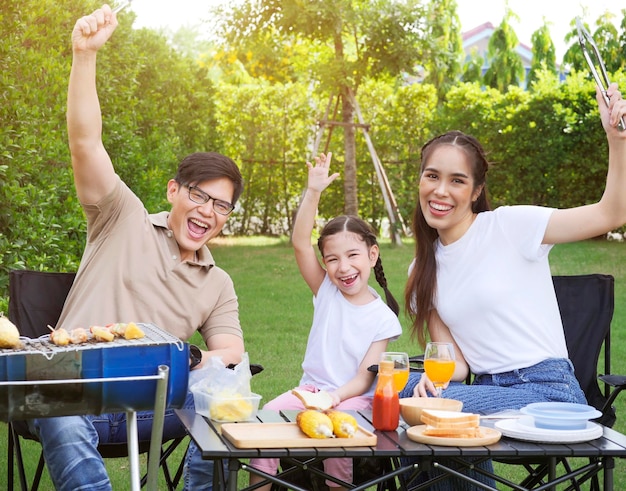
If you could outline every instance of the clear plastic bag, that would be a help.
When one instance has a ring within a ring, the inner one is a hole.
[[[189,375],[189,386],[190,390],[202,391],[211,394],[221,394],[219,395],[235,394],[246,397],[251,395],[250,381],[252,376],[250,368],[248,353],[246,351],[242,356],[241,362],[232,368],[226,367],[220,357],[211,357],[202,369],[192,370]]]

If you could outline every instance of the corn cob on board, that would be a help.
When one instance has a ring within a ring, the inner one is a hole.
[[[287,448],[310,447],[343,447],[366,446],[375,446],[377,442],[377,435],[359,426],[354,436],[349,438],[310,438],[303,433],[295,422],[291,423],[284,423],[227,423],[221,424],[222,435],[226,438],[237,448]]]

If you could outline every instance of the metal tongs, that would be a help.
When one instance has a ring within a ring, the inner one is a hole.
[[[580,18],[576,17],[576,23],[579,41],[583,54],[597,85],[601,90],[604,99],[608,107],[609,104],[609,98],[607,94],[608,87],[610,83],[606,69],[597,46],[592,37],[583,24]],[[623,132],[626,126],[623,116],[618,123],[618,129]],[[599,74],[596,65],[601,69]],[[595,57],[595,62],[591,55],[591,54]]]
[[[124,9],[129,6],[130,6],[132,0],[126,0],[124,1],[112,10],[116,14]]]

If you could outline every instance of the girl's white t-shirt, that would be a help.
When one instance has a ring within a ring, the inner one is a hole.
[[[334,390],[343,385],[353,378],[370,346],[374,342],[386,339],[394,340],[403,332],[398,318],[380,297],[376,291],[370,287],[375,299],[365,305],[353,305],[348,301],[326,275],[316,295],[313,299],[314,309],[313,323],[309,335],[304,360],[302,364],[303,374],[299,385],[311,384],[321,390]],[[365,395],[372,395],[373,387]]]
[[[541,245],[553,209],[534,206],[505,206],[492,211],[479,213],[471,227],[458,241],[446,246],[436,241],[437,279],[435,306],[440,316],[451,332],[473,373],[498,373],[531,366],[548,358],[567,358],[568,354],[557,301],[552,281],[548,257],[552,245]]]

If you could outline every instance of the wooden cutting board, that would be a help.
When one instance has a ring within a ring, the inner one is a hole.
[[[291,423],[225,423],[221,425],[222,435],[239,448],[285,448],[308,447],[332,447],[375,446],[377,441],[376,435],[359,426],[356,435],[351,438],[330,438],[318,439],[308,437],[300,430],[295,422]]]

